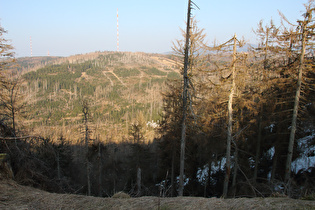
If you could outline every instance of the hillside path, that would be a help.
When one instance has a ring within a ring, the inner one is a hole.
[[[103,71],[104,76],[110,81],[112,87],[113,85],[114,87],[114,84],[110,77],[107,75],[105,71]]]

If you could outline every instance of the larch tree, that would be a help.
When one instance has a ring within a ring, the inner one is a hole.
[[[236,35],[234,35],[233,40],[233,47],[232,62],[231,71],[232,85],[230,91],[228,103],[228,127],[227,132],[226,161],[226,172],[224,181],[223,194],[223,198],[227,197],[229,179],[230,177],[231,157],[231,150],[232,134],[233,130],[232,126],[233,122],[233,99],[236,89],[235,80],[236,60],[237,39]]]
[[[16,131],[17,117],[23,109],[25,105],[24,97],[20,90],[22,82],[16,71],[17,66],[14,57],[13,48],[4,37],[4,34],[8,32],[3,29],[0,25],[0,105],[1,109],[0,114],[1,117],[0,121],[5,121],[9,122],[9,123],[12,128],[12,135],[16,137]]]
[[[10,122],[12,129],[13,135],[16,136],[17,126],[18,117],[23,116],[24,109],[26,105],[23,94],[21,94],[21,84],[22,82],[20,78],[16,76],[9,78],[3,85],[2,93],[4,94],[0,99],[1,106],[3,107],[2,113],[1,114],[3,118]]]
[[[254,64],[252,68],[254,68],[253,81],[255,86],[259,86],[255,94],[252,94],[256,97],[258,112],[257,122],[258,126],[258,131],[256,144],[255,163],[253,179],[255,183],[256,182],[259,164],[261,146],[263,121],[264,113],[264,105],[266,101],[263,96],[266,89],[274,81],[270,79],[270,74],[271,76],[275,69],[276,51],[276,43],[279,30],[274,24],[271,19],[269,25],[263,26],[263,21],[259,21],[258,28],[254,32],[258,37],[259,41],[259,45],[251,50],[254,56]]]
[[[231,84],[228,84],[229,88],[228,98],[227,105],[227,130],[226,153],[226,172],[224,181],[223,192],[223,197],[225,198],[227,197],[229,180],[230,180],[231,168],[231,146],[233,139],[233,100],[235,96],[237,89],[236,81],[236,77],[237,71],[236,73],[237,64],[242,57],[245,57],[237,54],[237,47],[241,47],[244,45],[244,41],[237,40],[236,33],[231,39],[224,43],[220,45],[211,47],[207,47],[209,51],[217,51],[223,54],[230,52],[229,56],[231,57],[230,62],[222,66],[218,65],[219,71],[223,72],[221,78],[218,80],[225,81],[229,80]],[[223,86],[223,84],[221,81],[222,90],[227,88]],[[219,56],[219,54],[216,55]]]
[[[10,67],[15,62],[13,48],[11,44],[9,44],[8,40],[4,38],[4,34],[8,33],[7,32],[0,24],[0,83],[1,87],[0,87],[1,89],[4,83],[5,85],[6,79],[6,75],[7,71]],[[2,97],[2,91],[0,94],[0,97]]]
[[[269,25],[263,26],[263,21],[261,20],[258,25],[258,28],[253,32],[258,36],[259,42],[258,48],[254,48],[254,53],[255,57],[258,61],[262,62],[263,69],[267,69],[271,67],[275,53],[275,45],[278,33],[279,33],[279,28],[278,28],[274,25],[273,20],[270,20],[270,21]]]
[[[292,119],[290,131],[290,135],[289,142],[287,158],[286,162],[285,177],[285,181],[288,182],[290,178],[292,157],[293,153],[293,149],[297,127],[297,123],[300,100],[303,82],[303,72],[307,66],[306,57],[312,55],[314,47],[314,37],[315,33],[314,32],[315,26],[313,14],[315,11],[314,0],[310,0],[305,7],[306,11],[303,15],[304,19],[297,21],[298,25],[296,27],[296,33],[288,33],[284,35],[289,36],[294,36],[294,44],[296,44],[296,47],[294,47],[292,52],[294,57],[296,57],[297,63],[297,69],[298,73],[296,87]],[[283,16],[282,14],[283,20],[288,20]]]

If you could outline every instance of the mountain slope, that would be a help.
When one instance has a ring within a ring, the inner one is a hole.
[[[68,137],[72,140],[80,138],[79,132],[74,132],[80,130],[82,107],[81,105],[84,99],[89,102],[90,110],[90,121],[93,128],[98,131],[92,133],[92,139],[98,136],[104,140],[109,138],[115,141],[119,141],[123,138],[128,138],[128,130],[130,125],[139,113],[144,116],[145,120],[148,122],[159,120],[159,113],[162,103],[160,91],[163,91],[163,85],[166,80],[180,78],[176,58],[169,55],[123,52],[97,52],[83,55],[71,56],[67,58],[58,58],[54,59],[37,69],[32,68],[24,65],[24,87],[23,91],[27,98],[28,104],[28,112],[27,122],[33,129],[35,133],[43,135],[52,135],[59,129],[58,135],[62,135]],[[34,62],[28,62],[23,57],[23,63],[31,63],[35,66]],[[147,138],[152,139],[152,132],[147,132],[151,134]],[[43,60],[37,59],[39,63],[43,64]],[[52,129],[54,132],[47,132]]]

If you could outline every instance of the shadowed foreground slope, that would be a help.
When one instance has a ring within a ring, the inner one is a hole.
[[[151,209],[149,210],[156,209],[315,209],[315,201],[298,200],[286,198],[249,198],[227,199],[211,198],[189,197],[163,198],[159,199],[158,197],[144,197],[124,199],[110,198],[102,198],[68,194],[60,194],[50,193],[29,187],[19,185],[15,182],[10,180],[0,180],[0,209]]]

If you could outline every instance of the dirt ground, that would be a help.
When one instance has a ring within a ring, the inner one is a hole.
[[[234,210],[245,209],[247,210],[252,209],[286,209],[315,209],[315,201],[301,200],[292,199],[284,197],[278,198],[245,198],[229,199],[211,198],[189,197],[164,198],[152,197],[126,198],[127,199],[117,198],[105,198],[68,194],[61,194],[51,193],[25,186],[22,186],[11,180],[0,180],[0,209],[116,209],[136,209],[143,210],[148,209],[152,210],[159,209],[163,210],[176,209],[227,209],[236,209]]]

